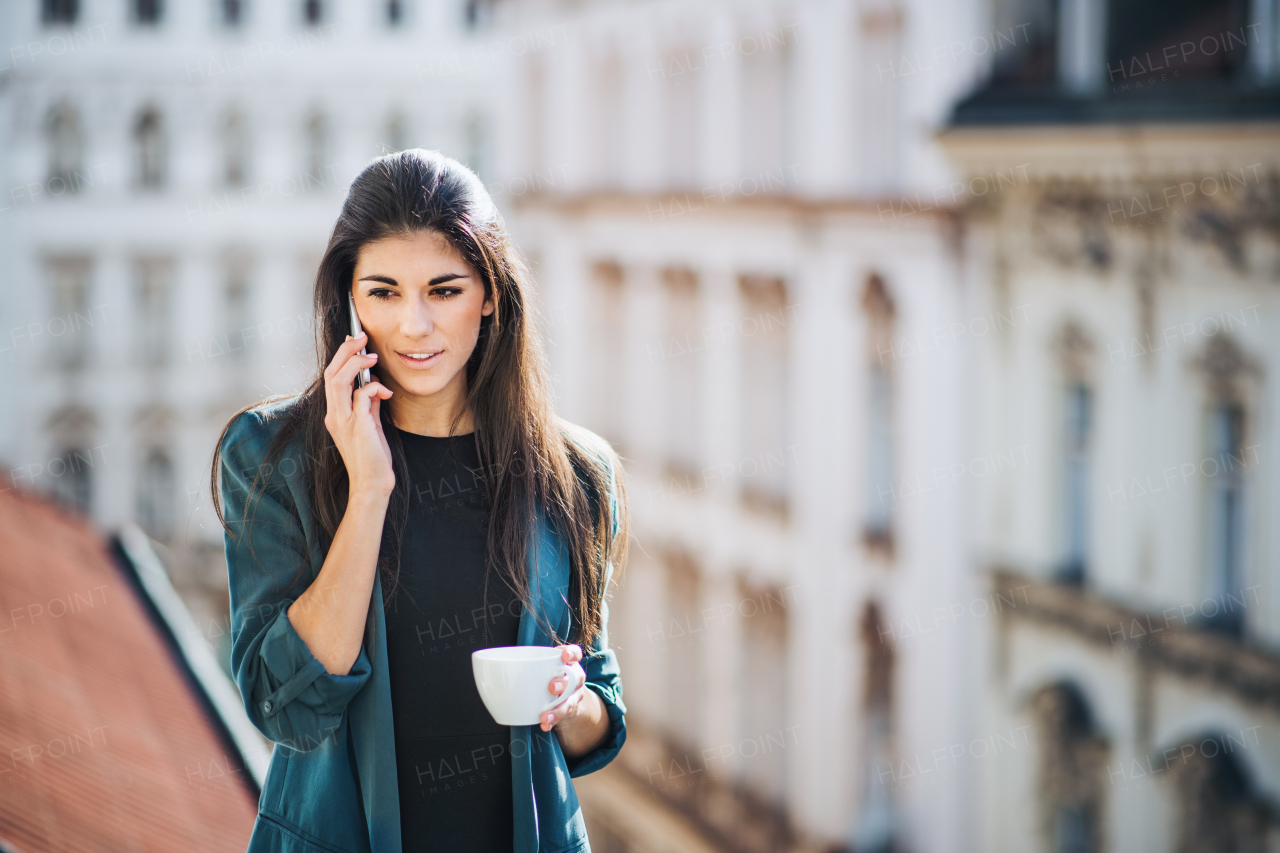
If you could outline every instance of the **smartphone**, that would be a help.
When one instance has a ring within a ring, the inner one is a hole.
[[[362,328],[355,308],[353,296],[349,293],[349,308],[351,324],[351,334],[353,338],[359,336],[362,332]],[[364,368],[357,372],[355,380],[355,387],[359,388],[371,382],[371,368]],[[363,347],[360,351],[362,355],[366,354],[367,347]]]

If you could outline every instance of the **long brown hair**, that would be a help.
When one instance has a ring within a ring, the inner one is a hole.
[[[625,558],[629,524],[620,461],[610,446],[554,414],[541,343],[533,327],[530,274],[506,231],[504,222],[479,178],[464,165],[435,151],[413,149],[374,159],[352,183],[316,275],[314,292],[318,365],[310,385],[279,415],[284,419],[250,488],[249,506],[266,486],[262,472],[296,437],[301,439],[307,495],[319,531],[321,552],[325,554],[346,511],[349,484],[347,470],[325,425],[326,398],[322,373],[349,332],[348,298],[359,248],[382,238],[428,230],[442,234],[480,276],[496,310],[481,319],[480,337],[466,366],[467,402],[473,414],[481,477],[490,512],[487,546],[490,563],[523,604],[533,611],[526,561],[538,507],[567,545],[570,562],[569,596],[570,636],[560,639],[550,625],[545,628],[558,641],[579,643],[586,651],[602,631],[601,612],[607,563],[620,572]],[[400,544],[408,512],[409,485],[404,449],[384,403],[380,416],[391,451],[397,483],[385,519],[377,569],[395,591],[398,578]],[[215,447],[210,476],[214,510],[229,536],[235,537],[224,516],[219,496],[220,448],[232,421],[260,403],[244,408],[229,420]],[[617,494],[618,535],[614,538],[609,498],[611,469]]]

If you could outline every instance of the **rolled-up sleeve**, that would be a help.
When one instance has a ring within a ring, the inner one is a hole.
[[[232,670],[250,720],[270,740],[301,752],[316,749],[339,728],[349,702],[368,680],[372,667],[363,646],[349,674],[331,675],[313,655],[288,618],[287,608],[312,580],[303,527],[281,470],[291,470],[288,454],[270,464],[264,460],[271,436],[259,414],[251,410],[240,415],[227,431],[221,449],[221,492],[228,532],[225,543],[231,604]],[[248,505],[250,490],[258,473],[263,475],[252,505]]]
[[[586,685],[599,695],[603,702],[609,721],[608,732],[600,745],[574,760],[566,761],[571,777],[578,777],[595,771],[607,765],[618,754],[626,739],[625,705],[622,698],[623,689],[616,653],[608,646],[608,610],[607,595],[613,572],[613,563],[607,564],[605,585],[606,597],[601,603],[601,632],[582,661],[587,680]],[[610,465],[610,500],[612,531],[611,536],[616,540],[620,516],[616,492],[616,480]]]

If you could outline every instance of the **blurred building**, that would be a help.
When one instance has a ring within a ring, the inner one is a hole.
[[[986,592],[967,571],[970,368],[966,344],[965,270],[951,172],[930,136],[977,80],[982,57],[955,39],[988,38],[986,24],[964,5],[826,3],[529,3],[516,3],[511,32],[564,27],[567,46],[515,62],[497,151],[504,175],[531,176],[511,215],[518,242],[534,261],[563,412],[607,436],[624,455],[636,527],[629,568],[612,610],[610,636],[625,669],[631,736],[620,760],[643,790],[687,816],[721,849],[969,850],[978,824],[971,766],[922,786],[894,783],[898,758],[969,740],[968,695],[977,673],[965,623],[918,636],[931,610],[980,601]],[[625,806],[594,813],[596,838],[626,838]],[[931,71],[917,67],[937,46],[943,50]],[[650,848],[618,842],[606,850]]]
[[[310,281],[347,183],[371,155],[412,145],[443,149],[480,172],[535,270],[562,414],[609,437],[625,457],[636,533],[609,631],[625,672],[631,737],[617,764],[578,783],[597,850],[1176,851],[1275,849],[1280,790],[1280,589],[1275,588],[1276,438],[1280,13],[1276,0],[992,0],[765,0],[721,3],[432,0],[159,3],[154,0],[30,0],[1,12],[6,195],[0,199],[0,256],[13,286],[0,290],[0,354],[7,355],[10,405],[0,408],[1,487],[46,490],[109,529],[136,518],[155,540],[208,640],[228,639],[222,538],[207,505],[207,465],[219,427],[246,402],[299,389],[311,372]]]
[[[1275,460],[1280,366],[1280,73],[1277,7],[1274,2],[1061,3],[1055,19],[1048,4],[1007,0],[998,7],[1005,20],[1029,21],[1029,40],[1000,58],[986,87],[957,105],[943,143],[971,186],[992,169],[1017,163],[1030,180],[969,199],[965,254],[975,311],[1003,316],[1024,306],[1029,323],[1003,325],[978,342],[977,449],[990,454],[1025,445],[1029,464],[995,470],[978,483],[973,554],[1003,606],[985,625],[981,732],[1025,731],[1016,743],[996,743],[982,767],[982,824],[975,843],[983,850],[1160,851],[1273,850],[1280,842],[1280,554],[1274,536],[1280,497]]]
[[[221,531],[208,505],[209,461],[219,431],[235,410],[262,397],[301,390],[314,370],[311,288],[315,269],[351,178],[375,155],[416,145],[442,148],[486,174],[490,131],[484,88],[505,57],[484,48],[492,17],[487,3],[458,0],[339,3],[334,0],[157,2],[149,0],[23,0],[0,10],[4,192],[0,202],[0,258],[9,284],[0,294],[9,404],[0,413],[1,488],[31,488],[58,496],[108,530],[133,520],[166,546],[164,559],[208,639],[229,659],[229,611]]]

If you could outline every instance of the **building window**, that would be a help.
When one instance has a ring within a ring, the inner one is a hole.
[[[745,274],[738,281],[745,313],[740,323],[744,332],[741,350],[742,364],[742,411],[740,422],[743,433],[743,457],[738,467],[743,472],[741,498],[747,508],[772,514],[785,522],[788,514],[788,469],[795,463],[795,449],[788,444],[790,341],[786,284],[781,278]]]
[[[162,0],[133,0],[133,19],[136,24],[143,25],[156,25],[160,23],[163,11],[163,5]]]
[[[873,11],[864,12],[860,21],[861,61],[855,64],[854,90],[858,93],[858,108],[852,112],[855,120],[851,129],[855,143],[855,173],[859,191],[866,193],[884,192],[897,184],[900,167],[901,132],[902,50],[902,17],[897,7],[877,3]]]
[[[41,7],[41,20],[44,25],[74,24],[78,18],[79,6],[78,0],[42,0]]]
[[[173,463],[163,450],[155,449],[148,453],[141,468],[139,479],[137,512],[140,525],[149,536],[160,541],[167,541],[171,535],[175,519],[176,488]]]
[[[466,27],[473,30],[486,27],[492,23],[494,10],[493,5],[493,0],[465,0],[463,8],[463,16]]]
[[[892,734],[895,663],[892,630],[885,620],[878,602],[868,601],[864,607],[860,627],[860,639],[864,657],[863,670],[861,765],[863,769],[860,798],[849,846],[852,850],[889,851],[896,849],[893,842],[895,820],[891,784],[896,777]]]
[[[589,362],[591,395],[596,407],[592,420],[598,432],[620,451],[625,438],[626,411],[625,354],[626,329],[625,316],[625,281],[623,268],[616,263],[604,262],[593,267],[593,301],[589,324],[589,333],[592,337]]]
[[[1091,487],[1091,448],[1094,433],[1095,405],[1091,382],[1093,345],[1077,322],[1069,322],[1064,325],[1055,341],[1064,383],[1060,392],[1059,465],[1059,554],[1053,575],[1061,582],[1083,584],[1088,580],[1090,547]]]
[[[92,508],[92,470],[95,460],[94,451],[83,446],[73,446],[63,451],[54,462],[49,463],[48,470],[53,480],[52,495],[57,502],[72,511],[86,516],[90,515]],[[101,458],[102,454],[99,450],[97,457]]]
[[[778,192],[784,189],[788,177],[786,169],[789,121],[787,114],[790,63],[793,51],[784,38],[787,31],[783,29],[774,32],[766,32],[758,35],[759,49],[743,57],[742,74],[743,99],[739,138],[741,142],[743,179],[753,179],[763,192]]]
[[[997,86],[1012,88],[1050,87],[1055,83],[1057,74],[1058,40],[1057,12],[1055,0],[997,0],[993,9],[993,36],[999,49],[993,52],[992,83]]]
[[[1248,461],[1243,443],[1244,414],[1241,406],[1229,403],[1216,405],[1210,413],[1208,428],[1209,450],[1213,473],[1206,481],[1206,511],[1208,597],[1219,602],[1222,608],[1208,618],[1208,627],[1238,636],[1243,630],[1244,606],[1235,607],[1230,602],[1244,599],[1244,472]]]
[[[1204,734],[1163,753],[1182,757],[1174,774],[1178,822],[1176,853],[1199,853],[1203,851],[1262,851],[1268,849],[1268,831],[1272,828],[1270,810],[1236,757],[1238,750],[1252,746],[1247,731],[1240,734]]]
[[[308,189],[319,189],[325,185],[325,170],[327,166],[329,139],[328,123],[324,114],[315,110],[307,118],[305,131],[306,165],[303,183]]]
[[[135,304],[136,332],[135,336],[138,358],[143,365],[158,367],[166,365],[169,353],[170,330],[172,326],[171,307],[171,263],[165,259],[148,258],[135,261]]]
[[[866,431],[864,473],[864,504],[863,540],[870,547],[891,556],[893,552],[894,505],[895,501],[894,385],[893,340],[895,320],[895,307],[882,278],[873,274],[867,280],[861,299],[867,329],[866,378]]]
[[[312,26],[318,25],[322,23],[324,15],[324,9],[321,0],[303,0],[302,9],[303,20],[305,24]]]
[[[167,147],[161,115],[157,110],[149,108],[141,113],[135,123],[134,133],[135,163],[137,186],[147,189],[156,189],[163,186],[166,178],[166,167]]]
[[[1063,552],[1059,570],[1059,579],[1073,583],[1083,583],[1087,575],[1089,542],[1089,448],[1092,425],[1092,393],[1087,385],[1077,383],[1067,386],[1063,396],[1063,442],[1062,446],[1063,508],[1062,528]]]
[[[700,741],[699,725],[704,704],[703,689],[705,682],[700,666],[704,656],[706,631],[693,631],[702,608],[703,584],[699,566],[689,554],[679,550],[670,550],[663,555],[666,572],[666,610],[662,631],[651,635],[651,639],[664,643],[660,655],[666,662],[666,694],[670,699],[663,709],[665,716],[663,722],[672,740],[683,749],[693,749]]]
[[[692,188],[697,184],[698,166],[698,122],[700,117],[698,91],[700,78],[692,69],[691,64],[698,55],[696,49],[689,48],[668,55],[663,61],[665,94],[664,99],[664,141],[666,174],[669,185],[675,188]]]
[[[1056,685],[1040,690],[1033,698],[1031,704],[1039,750],[1039,783],[1041,828],[1048,841],[1048,848],[1056,853],[1097,853],[1101,850],[1104,806],[1103,783],[1105,779],[1109,746],[1097,729],[1087,702],[1074,686]]]
[[[238,110],[232,110],[226,115],[222,130],[223,166],[223,182],[230,187],[239,187],[244,185],[247,179],[248,137],[245,118]]]
[[[386,0],[385,7],[384,6],[387,25],[393,28],[401,26],[405,20],[405,3],[401,0]]]
[[[663,372],[666,378],[666,458],[668,473],[678,481],[673,490],[684,488],[694,491],[700,488],[694,479],[701,466],[699,448],[702,352],[703,346],[700,337],[698,280],[695,273],[686,269],[666,269],[662,274],[665,296],[665,329],[662,351]]]
[[[88,361],[90,330],[99,318],[88,304],[88,279],[91,265],[87,257],[60,257],[49,260],[48,267],[54,300],[53,317],[47,325],[47,332],[53,349],[54,361],[59,368],[66,370],[76,370],[84,367]]]
[[[236,28],[243,24],[244,20],[245,6],[243,0],[221,0],[219,5],[222,25],[231,28]]]
[[[70,106],[60,105],[51,110],[48,122],[48,150],[49,154],[48,189],[52,195],[78,192],[85,183],[85,177],[82,173],[83,135],[78,113]]]
[[[742,631],[741,676],[742,693],[738,701],[739,729],[743,736],[756,738],[764,747],[754,755],[745,749],[739,757],[739,775],[743,785],[776,814],[782,813],[788,778],[786,760],[788,749],[796,744],[796,729],[790,725],[787,697],[792,694],[787,685],[790,674],[787,661],[789,628],[787,608],[794,602],[794,592],[774,586],[756,586],[740,580],[737,592],[742,603],[736,616]],[[764,849],[780,849],[783,845],[769,845]]]

